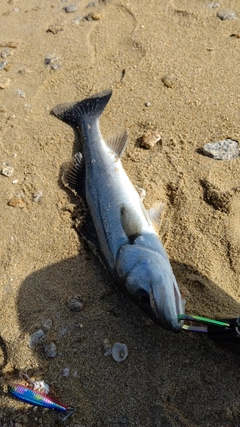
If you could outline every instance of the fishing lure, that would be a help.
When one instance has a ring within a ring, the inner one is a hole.
[[[192,316],[185,314],[181,314],[177,316],[179,321],[189,321],[192,323],[199,323],[205,326],[191,325],[183,325],[182,329],[189,332],[202,333],[207,334],[209,338],[215,341],[227,341],[236,342],[240,343],[240,317],[236,318],[227,319],[223,319],[217,320],[199,316],[193,315]]]
[[[8,385],[8,390],[11,395],[20,400],[24,402],[35,406],[39,406],[47,408],[56,410],[62,412],[67,415],[60,419],[64,421],[71,415],[76,411],[73,407],[69,407],[52,399],[44,394],[32,389],[32,388],[25,386],[21,384],[15,384],[13,383]]]

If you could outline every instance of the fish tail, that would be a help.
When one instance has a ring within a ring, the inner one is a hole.
[[[98,119],[101,115],[107,104],[112,94],[112,90],[111,89],[105,90],[94,95],[79,102],[68,103],[60,104],[54,107],[51,112],[52,113],[61,120],[74,127],[79,127],[85,121],[87,117],[91,119]]]

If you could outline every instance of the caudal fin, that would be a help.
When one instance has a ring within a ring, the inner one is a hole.
[[[70,125],[74,127],[79,127],[84,119],[85,121],[87,117],[92,119],[96,119],[100,117],[110,98],[112,94],[112,90],[111,89],[105,90],[79,102],[66,103],[55,106],[51,111],[54,115],[63,121]]]

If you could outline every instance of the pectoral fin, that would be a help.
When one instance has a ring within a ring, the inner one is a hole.
[[[135,239],[142,234],[142,225],[141,220],[137,214],[136,215],[136,211],[129,206],[122,205],[120,215],[122,225],[123,229],[129,240],[130,244],[133,244]]]

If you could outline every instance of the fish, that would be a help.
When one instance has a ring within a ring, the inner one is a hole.
[[[108,89],[93,95],[81,101],[56,105],[51,111],[55,116],[72,127],[80,135],[81,149],[74,157],[70,166],[65,174],[64,182],[76,194],[82,198],[88,210],[85,220],[80,230],[80,234],[90,242],[94,244],[107,270],[121,290],[126,294],[156,323],[168,330],[175,332],[180,332],[183,322],[179,321],[178,315],[183,313],[183,303],[177,282],[172,270],[168,256],[138,193],[126,173],[121,163],[121,159],[127,144],[127,131],[122,131],[115,135],[103,139],[100,129],[99,120],[112,95],[112,90]]]

